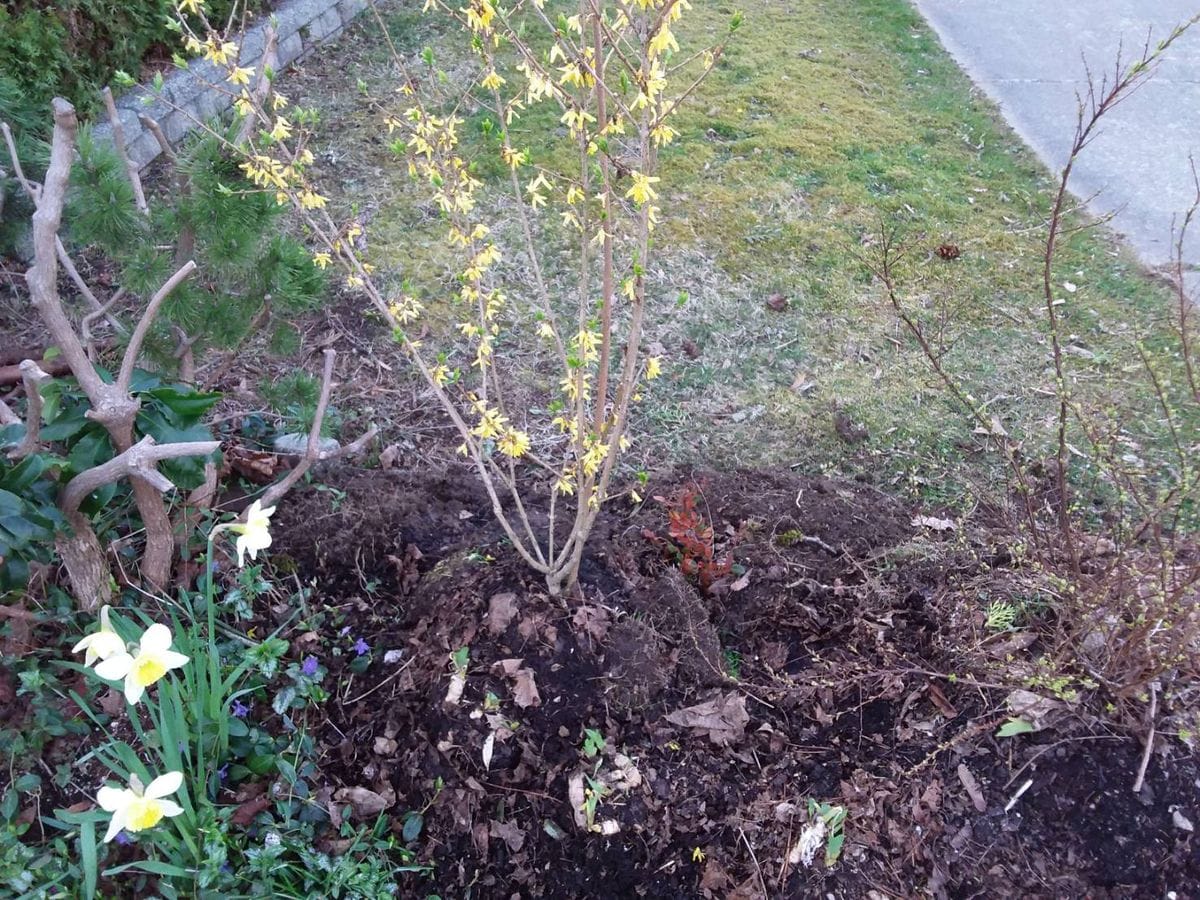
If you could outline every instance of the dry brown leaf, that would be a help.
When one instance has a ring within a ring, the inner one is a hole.
[[[536,685],[535,674],[532,669],[522,666],[523,658],[511,658],[498,661],[492,666],[494,671],[499,669],[500,673],[514,681],[513,690],[514,700],[519,707],[524,708],[540,705],[541,701]]]
[[[515,853],[520,851],[524,845],[526,836],[524,831],[518,827],[516,823],[510,820],[503,823],[491,820],[489,830],[489,837],[503,840],[511,852]]]
[[[987,811],[987,804],[977,780],[965,764],[960,764],[957,768],[957,775],[971,799],[974,806],[978,812],[983,813]]]
[[[362,787],[342,788],[335,792],[334,799],[340,803],[350,803],[353,818],[363,819],[375,816],[387,809],[391,805],[385,797],[369,789]]]
[[[929,696],[934,705],[946,718],[951,719],[956,718],[959,714],[957,710],[950,702],[938,685],[930,681],[928,688]]]
[[[610,620],[608,612],[603,608],[595,606],[579,606],[572,619],[572,623],[577,632],[586,634],[597,643],[603,641],[608,631]]]
[[[493,595],[489,600],[488,615],[488,630],[493,635],[498,635],[503,633],[517,614],[516,595],[510,591]]]
[[[482,748],[481,754],[483,763],[486,771],[490,771],[490,767],[493,756],[496,739],[496,733],[491,731],[485,739]]]
[[[767,307],[776,312],[782,312],[787,310],[790,304],[789,299],[781,293],[774,293],[767,299],[766,303]]]
[[[587,828],[587,820],[584,808],[586,801],[586,795],[584,787],[584,776],[580,773],[573,773],[568,780],[568,799],[573,813],[575,824],[580,828]]]
[[[271,804],[271,799],[267,794],[253,798],[239,805],[230,818],[231,825],[244,828],[250,825],[259,813],[269,808]]]
[[[750,718],[745,707],[745,698],[740,694],[732,693],[671,713],[666,716],[667,721],[680,726],[691,728],[706,734],[712,742],[718,746],[727,746],[742,739]]]
[[[385,756],[393,754],[396,750],[398,746],[396,741],[385,736],[377,736],[374,740],[374,753]]]

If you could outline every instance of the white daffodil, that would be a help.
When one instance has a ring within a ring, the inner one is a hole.
[[[145,788],[136,774],[130,775],[128,788],[122,789],[106,786],[101,787],[96,798],[101,808],[113,814],[103,840],[108,843],[121,831],[138,832],[154,827],[162,818],[176,816],[183,812],[182,808],[173,801],[162,799],[178,790],[182,784],[182,772],[173,771],[156,778]]]
[[[124,652],[110,657],[97,665],[94,670],[100,677],[109,680],[124,680],[124,693],[129,703],[134,704],[141,698],[145,689],[163,677],[168,670],[181,667],[188,662],[189,657],[169,649],[172,643],[172,633],[166,625],[153,624],[142,634],[136,656]]]
[[[245,566],[245,557],[248,552],[251,560],[256,560],[258,551],[267,549],[271,544],[272,540],[269,530],[270,518],[277,507],[262,508],[260,500],[256,500],[247,510],[245,523],[231,523],[227,527],[239,535],[236,541],[239,568]]]
[[[103,605],[100,614],[100,629],[84,637],[73,647],[72,652],[77,653],[85,650],[84,666],[91,666],[97,659],[104,660],[126,651],[125,643],[112,627],[109,619],[110,609],[109,605]]]

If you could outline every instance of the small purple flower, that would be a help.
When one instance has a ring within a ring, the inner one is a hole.
[[[230,766],[229,764],[225,764],[218,769],[218,776],[220,781],[224,781],[227,777]]]
[[[307,677],[313,677],[317,675],[319,662],[316,656],[309,655],[303,659],[301,670],[302,674]]]
[[[348,625],[344,627],[339,631],[339,636],[345,636],[351,631],[351,626]]]
[[[250,708],[239,700],[235,699],[233,702],[231,710],[232,715],[237,718],[244,718],[248,713]]]
[[[366,654],[370,651],[370,647],[362,637],[359,637],[354,644],[353,648],[357,655],[360,657]]]
[[[115,840],[118,845],[126,846],[134,842],[132,840],[123,830],[116,835]]]

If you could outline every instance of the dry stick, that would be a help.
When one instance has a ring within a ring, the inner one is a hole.
[[[118,384],[106,384],[92,365],[65,311],[57,290],[57,256],[55,246],[69,180],[78,123],[73,105],[60,98],[53,99],[54,127],[50,159],[33,223],[34,263],[26,275],[32,302],[90,402],[89,416],[104,425],[118,454],[133,447],[133,424],[141,403],[128,392],[134,358],[153,317],[166,295],[194,267],[189,263],[160,289],[143,315],[123,361]],[[145,548],[142,560],[142,577],[156,589],[165,586],[169,580],[174,542],[170,520],[160,493],[142,477],[132,479],[134,498],[145,529]],[[90,541],[85,533],[79,541],[64,540],[61,547],[77,598],[86,605],[108,591],[101,550],[92,533]]]
[[[273,507],[307,471],[318,457],[321,428],[330,397],[336,350],[328,348],[323,351],[324,357],[324,365],[320,392],[304,455],[300,461],[283,479],[269,487],[261,498],[261,507]]]
[[[125,351],[117,380],[117,389],[126,394],[129,390],[133,373],[144,340],[163,302],[196,268],[195,262],[190,260],[178,269],[157,291],[150,300],[130,339]]]
[[[1140,792],[1143,786],[1155,738],[1155,719],[1157,708],[1157,683],[1152,682],[1150,686],[1151,690],[1151,697],[1149,715],[1149,727],[1144,749],[1139,768],[1132,791],[1136,794]]]
[[[0,131],[3,135],[13,166],[13,173],[35,206],[41,202],[42,189],[26,177],[18,157],[14,137],[7,123],[0,121]],[[55,250],[57,258],[93,311],[100,311],[103,306],[80,275],[61,240],[55,235]],[[106,318],[119,333],[126,333],[124,325],[116,318],[106,314]]]
[[[112,131],[114,146],[118,156],[123,163],[129,180],[133,189],[138,210],[145,216],[149,216],[149,209],[137,166],[133,162],[128,155],[123,127],[120,120],[110,88],[106,86],[102,91],[102,95]]]
[[[96,349],[93,343],[91,328],[97,320],[108,315],[110,311],[126,294],[125,288],[121,287],[98,309],[92,311],[81,318],[79,327],[81,336],[89,359],[95,359]]]
[[[0,426],[21,425],[22,421],[5,402],[0,398]]]
[[[39,367],[36,361],[26,359],[19,364],[26,396],[26,430],[24,438],[19,446],[9,454],[10,458],[17,459],[23,458],[38,451],[43,402],[41,390],[43,385],[51,380],[51,376]]]

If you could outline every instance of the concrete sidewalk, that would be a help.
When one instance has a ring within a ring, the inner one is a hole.
[[[912,0],[965,71],[1000,107],[1007,120],[1057,175],[1061,171],[1073,137],[1076,118],[1076,92],[1086,93],[1085,59],[1094,76],[1112,72],[1119,48],[1129,60],[1139,57],[1149,32],[1153,44],[1168,35],[1173,27],[1200,12],[1200,0]],[[1155,76],[1102,121],[1100,136],[1083,152],[1072,178],[1073,193],[1085,197],[1101,192],[1091,205],[1096,215],[1118,211],[1111,227],[1124,235],[1148,266],[1159,267],[1171,260],[1171,219],[1187,210],[1195,195],[1188,158],[1193,152],[1200,168],[1200,23],[1168,50]],[[1200,221],[1192,227],[1185,251],[1185,261],[1200,272]],[[1200,280],[1194,273],[1187,280],[1195,286]]]

